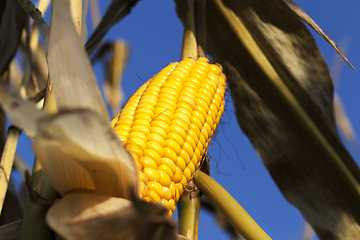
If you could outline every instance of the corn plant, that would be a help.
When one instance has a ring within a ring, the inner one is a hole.
[[[103,36],[138,4],[138,0],[113,0],[87,41],[83,19],[90,1],[84,1],[84,11],[81,0],[55,0],[51,2],[51,18],[49,26],[42,17],[50,1],[40,1],[37,8],[29,1],[2,1],[0,29],[1,36],[0,43],[0,95],[2,131],[5,131],[5,116],[9,117],[12,125],[2,143],[0,205],[2,209],[12,167],[15,157],[16,144],[21,130],[31,139],[35,158],[33,172],[25,171],[25,184],[29,194],[24,219],[0,227],[0,238],[17,239],[198,239],[199,212],[201,205],[200,195],[204,194],[215,209],[224,215],[232,229],[246,239],[271,239],[230,194],[209,175],[207,151],[212,136],[215,132],[226,104],[225,89],[227,85],[234,102],[238,124],[247,136],[284,197],[300,211],[320,239],[357,239],[359,235],[359,168],[343,144],[338,134],[333,111],[333,86],[328,69],[312,37],[301,20],[308,24],[333,46],[340,56],[353,68],[339,48],[321,29],[318,25],[291,0],[221,0],[200,0],[176,1],[176,13],[184,26],[181,59],[176,59],[143,85],[132,95],[118,115],[116,115],[123,97],[120,87],[120,79],[129,54],[128,47],[121,41],[110,44],[102,43]],[[100,91],[89,56],[95,61],[106,51],[113,53],[107,68],[107,80],[104,92]],[[19,48],[25,63],[24,72],[16,78],[16,54]],[[171,217],[177,204],[179,213],[178,228]],[[115,116],[111,122],[103,94]],[[43,41],[39,43],[39,32]],[[28,15],[32,20],[31,29]]]

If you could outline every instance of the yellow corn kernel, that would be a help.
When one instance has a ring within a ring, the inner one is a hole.
[[[143,151],[139,146],[135,145],[126,145],[126,149],[131,153],[135,155],[140,158],[141,157],[143,156]]]
[[[159,197],[162,198],[164,197],[164,193],[165,193],[163,189],[163,187],[159,182],[155,181],[149,181],[147,184],[147,186],[148,190],[152,190],[156,192]]]
[[[174,150],[168,147],[165,147],[164,150],[164,157],[171,159],[175,161],[177,157],[177,155]]]
[[[167,200],[173,199],[172,198],[172,193],[170,189],[171,188],[165,187],[163,187],[164,194],[163,198]]]
[[[176,167],[176,171],[173,178],[173,182],[175,183],[179,183],[181,180],[183,176],[183,174],[182,170],[178,167]]]
[[[139,160],[140,165],[141,163],[142,168],[150,168],[157,169],[157,164],[152,158],[148,157],[141,157]]]
[[[185,139],[184,139],[178,134],[174,132],[170,132],[168,135],[168,139],[171,139],[175,141],[180,147],[181,149],[184,143]]]
[[[175,163],[171,159],[163,157],[162,160],[162,165],[165,165],[172,171],[173,175],[174,175],[176,171],[176,167]]]
[[[161,164],[158,168],[159,170],[163,170],[170,178],[171,179],[173,178],[174,174],[172,170],[171,171],[170,167],[164,164]]]
[[[182,157],[178,156],[177,158],[176,165],[182,172],[184,171],[187,165],[185,161]]]
[[[158,155],[160,154],[155,151],[151,149],[145,149],[144,154],[144,156],[151,158],[159,165],[161,164],[161,160],[162,156]]]
[[[205,58],[196,59],[186,59],[178,63],[172,63],[139,88],[137,92],[130,98],[124,107],[111,123],[119,137],[124,143],[128,151],[133,155],[140,172],[140,196],[146,201],[161,203],[169,210],[169,214],[174,213],[176,203],[186,186],[193,176],[202,161],[202,157],[219,122],[224,109],[225,78],[220,65],[212,64]]]
[[[164,155],[164,151],[162,147],[158,142],[152,141],[148,141],[146,144],[146,148],[154,151],[157,153],[158,153],[158,155],[162,157]]]
[[[149,190],[147,191],[147,195],[153,202],[157,203],[161,202],[161,199],[159,195],[153,190]]]
[[[158,175],[156,180],[162,185],[168,187],[170,186],[171,182],[171,180],[169,176],[164,170],[158,169]]]
[[[165,142],[165,146],[173,150],[177,156],[178,155],[180,154],[181,148],[177,142],[171,139],[167,139]]]
[[[164,139],[168,138],[167,137],[167,134],[162,128],[154,126],[153,126],[151,127],[150,128],[150,133],[155,133],[159,135]],[[211,124],[210,126],[212,126]]]
[[[146,178],[150,181],[154,181],[157,177],[157,170],[153,168],[143,168],[143,171],[146,176]]]
[[[142,150],[145,150],[146,149],[146,145],[145,141],[141,140],[143,139],[137,138],[129,138],[129,141],[128,139],[127,144],[131,145],[135,145],[139,146]]]
[[[162,205],[168,209],[169,211],[170,209],[170,204],[168,200],[164,198],[161,200]]]
[[[173,213],[175,211],[176,201],[175,203],[174,199],[170,199],[169,202],[170,207],[170,211]]]
[[[185,177],[188,183],[191,179],[192,177],[192,175],[191,170],[187,167],[186,167],[183,173],[183,174]]]
[[[163,147],[165,146],[164,140],[165,139],[158,134],[156,133],[151,133],[147,135],[147,141],[154,141],[158,143]]]

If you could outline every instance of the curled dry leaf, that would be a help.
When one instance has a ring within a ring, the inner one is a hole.
[[[235,106],[238,121],[243,131],[249,138],[267,169],[287,200],[299,209],[321,239],[350,239],[360,235],[360,201],[359,188],[360,172],[359,168],[341,141],[334,121],[333,106],[333,86],[328,69],[309,31],[287,6],[276,0],[248,0],[242,1],[222,0],[207,0],[207,52],[224,67]],[[183,2],[177,0],[179,16],[184,20]]]
[[[108,113],[91,66],[72,21],[67,0],[60,0],[58,1],[53,1],[51,20],[51,24],[48,54],[49,73],[58,109],[74,109],[83,108],[90,109],[101,114],[103,116],[108,118]]]
[[[100,195],[88,193],[73,193],[66,195],[52,206],[48,212],[47,217],[48,224],[60,235],[68,240],[77,239],[86,239],[90,240],[107,239],[147,240],[176,239],[175,230],[175,226],[168,215],[166,209],[160,206],[141,201],[134,205],[129,200]],[[147,206],[141,207],[142,203]]]
[[[42,119],[39,123],[39,131],[37,136],[34,141],[33,148],[34,152],[39,159],[55,189],[62,195],[71,192],[83,191],[112,196],[125,198],[129,198],[130,189],[138,192],[138,173],[136,164],[131,155],[125,150],[124,146],[110,126],[108,122],[97,114],[88,110],[74,110],[76,111],[61,112],[56,115]]]
[[[0,75],[2,75],[9,65],[17,50],[21,35],[24,27],[28,20],[27,14],[25,12],[19,4],[18,1],[7,0],[1,2],[0,5],[0,54],[1,58],[0,63]]]

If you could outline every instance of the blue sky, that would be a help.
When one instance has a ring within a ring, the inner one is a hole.
[[[211,144],[209,150],[211,161],[211,176],[230,192],[267,233],[274,239],[298,240],[302,239],[304,221],[299,211],[285,200],[256,154],[251,145],[238,126],[233,110],[234,109],[230,98],[226,105],[220,129]],[[130,14],[112,29],[107,35],[105,39],[109,41],[119,39],[127,41],[130,46],[130,57],[123,78],[123,86],[127,99],[144,82],[140,79],[147,80],[172,61],[180,61],[183,27],[176,14],[174,2],[161,0],[154,1],[144,0],[139,2]],[[360,69],[359,48],[357,44],[360,40],[358,11],[360,4],[354,0],[349,1],[321,0],[316,1],[296,1],[323,29],[334,41],[341,45],[342,42],[348,42],[348,49],[346,55],[355,68]],[[359,97],[358,90],[360,89],[359,74],[346,65],[344,61],[336,91],[344,103],[348,115],[358,136],[360,135],[359,131],[360,115],[358,109]],[[213,217],[204,211],[200,215],[200,228],[199,239],[228,239],[227,235],[218,228]],[[319,48],[331,68],[336,53],[328,43],[312,31]],[[18,153],[30,164],[33,160],[30,140],[22,136],[18,148]],[[95,73],[100,83],[105,78],[98,63],[95,67]],[[103,14],[110,0],[101,1],[100,7]],[[359,149],[350,151],[359,162]],[[90,23],[88,31],[93,31]]]

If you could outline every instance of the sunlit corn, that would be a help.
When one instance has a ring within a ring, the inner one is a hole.
[[[131,152],[139,167],[141,184],[140,195],[144,200],[161,203],[173,213],[177,202],[184,189],[200,165],[202,157],[207,149],[211,138],[219,123],[225,104],[224,97],[226,85],[225,76],[222,72],[222,67],[217,64],[210,64],[207,58],[200,58],[196,60],[188,59],[179,62],[172,63],[166,67],[142,86],[132,96],[118,115],[112,120],[112,125],[121,140],[125,143],[127,150]]]

